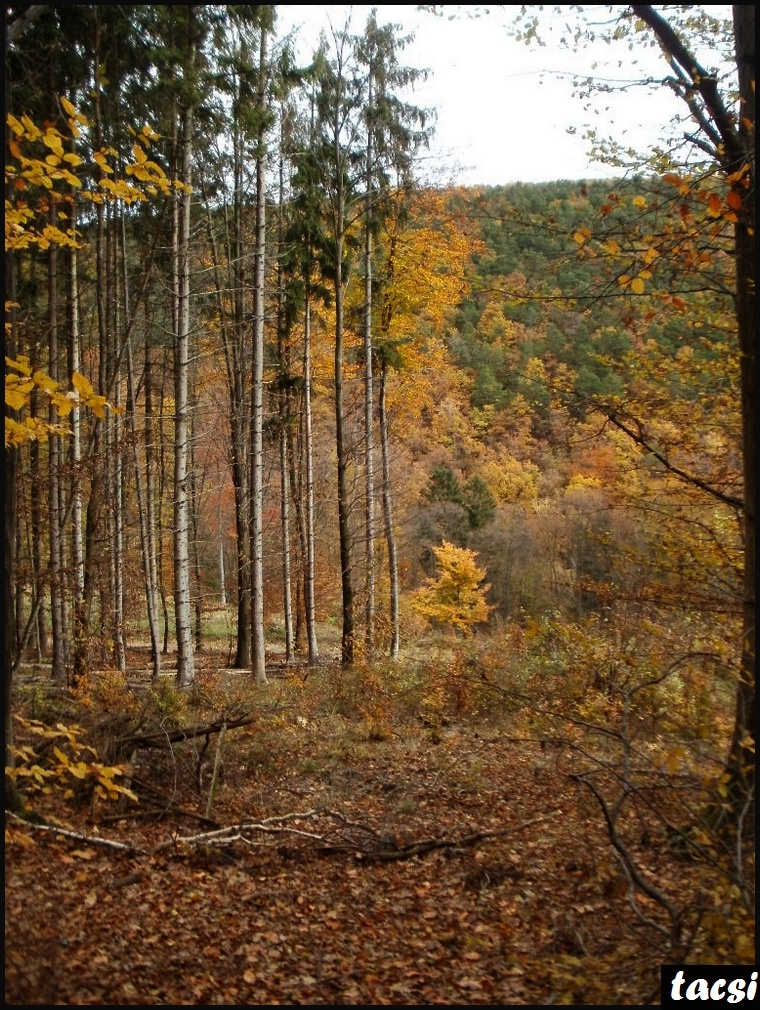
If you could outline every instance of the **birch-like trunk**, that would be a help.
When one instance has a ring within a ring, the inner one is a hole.
[[[182,115],[181,180],[188,188],[182,191],[175,217],[177,297],[176,329],[174,347],[175,433],[173,538],[174,552],[174,601],[177,648],[177,682],[180,687],[186,687],[193,683],[195,674],[192,636],[190,534],[190,494],[188,468],[189,461],[190,415],[189,380],[190,366],[190,260],[191,202],[193,109],[189,104]]]

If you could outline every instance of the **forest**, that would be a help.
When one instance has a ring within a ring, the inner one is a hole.
[[[359,32],[337,29],[301,67],[271,5],[6,5],[5,326],[5,619],[6,1003],[643,1005],[660,1002],[660,964],[752,966],[755,962],[754,749],[754,6],[738,5],[727,22],[711,7],[610,6],[605,31],[663,51],[663,85],[683,101],[679,137],[642,157],[590,137],[613,170],[609,179],[462,187],[426,182],[419,167],[435,127],[432,111],[416,106],[403,35],[374,10]],[[515,8],[515,32],[540,45],[541,12]]]

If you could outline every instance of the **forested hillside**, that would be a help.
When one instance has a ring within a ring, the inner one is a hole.
[[[642,1002],[658,962],[752,963],[754,900],[754,322],[754,76],[704,84],[696,58],[674,88],[701,129],[696,159],[658,156],[617,178],[473,188],[423,186],[416,168],[432,127],[428,111],[412,104],[401,36],[373,14],[361,34],[337,33],[301,68],[277,30],[276,7],[240,5],[6,6],[6,808],[15,811],[10,847],[23,868],[28,839],[19,819],[33,808],[51,825],[72,824],[83,847],[111,804],[125,850],[165,872],[166,851],[154,826],[170,815],[200,820],[210,832],[251,818],[248,778],[271,775],[272,805],[257,799],[256,825],[218,843],[189,835],[182,859],[226,853],[290,817],[303,845],[381,863],[489,842],[463,879],[477,892],[517,878],[517,851],[495,851],[503,814],[429,819],[416,792],[414,823],[397,836],[384,810],[334,777],[335,764],[372,768],[381,793],[396,772],[411,797],[408,762],[460,792],[435,745],[485,762],[466,787],[501,811],[497,777],[512,775],[539,805],[521,807],[516,824],[549,818],[549,794],[573,784],[573,843],[546,828],[551,858],[592,831],[594,896],[568,896],[560,921],[509,906],[536,946],[486,948],[441,927],[429,944],[464,944],[476,982],[457,991],[471,1002],[607,1002],[615,959],[640,966],[620,1002]],[[642,5],[630,30],[650,31],[682,69],[706,26],[666,22]],[[626,909],[631,930],[608,941],[583,924],[584,911]],[[13,960],[14,1002],[38,1002],[44,972],[27,977]],[[341,828],[314,825],[297,795],[316,789]],[[167,803],[145,834],[128,835],[130,818],[160,793]],[[754,60],[754,34],[739,16],[721,37]],[[356,984],[344,1002],[398,1002],[386,989]],[[305,1002],[331,1001],[311,964]],[[88,783],[89,815],[75,815],[73,780]],[[402,993],[413,1002],[440,1002],[422,982]],[[305,1001],[255,976],[276,1002]],[[550,894],[546,849],[535,888]],[[201,983],[179,1002],[213,1002]],[[228,777],[219,779],[224,737]]]

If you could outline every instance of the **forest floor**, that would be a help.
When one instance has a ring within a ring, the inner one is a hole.
[[[140,802],[66,801],[60,788],[29,799],[42,824],[6,817],[5,1003],[10,1004],[210,1005],[659,1004],[659,965],[674,956],[665,936],[644,920],[662,922],[661,909],[642,895],[632,907],[627,881],[612,851],[598,807],[588,790],[571,775],[574,757],[560,742],[539,735],[522,714],[492,704],[489,712],[433,723],[419,716],[395,722],[377,700],[375,681],[354,683],[350,700],[344,675],[335,669],[277,678],[253,693],[248,679],[238,676],[233,711],[255,698],[254,721],[180,742],[170,740],[172,691],[164,693],[166,746],[137,752],[130,780]],[[643,818],[627,837],[638,866],[670,895],[705,892],[704,869],[667,846],[661,820]],[[218,674],[201,672],[207,715],[218,703]],[[19,708],[32,716],[53,703],[27,691]],[[221,775],[211,804],[208,793],[218,751]],[[98,715],[117,711],[100,693]]]

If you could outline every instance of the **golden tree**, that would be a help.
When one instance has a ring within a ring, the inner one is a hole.
[[[434,552],[440,573],[437,578],[429,578],[426,585],[418,590],[411,599],[411,605],[419,613],[439,624],[451,627],[466,634],[471,633],[474,625],[488,620],[492,607],[486,601],[486,594],[490,588],[490,584],[484,584],[487,569],[477,566],[474,551],[456,547],[445,540]]]

